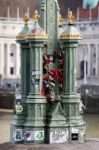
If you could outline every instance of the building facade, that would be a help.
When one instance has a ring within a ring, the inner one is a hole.
[[[99,79],[99,20],[95,21],[95,20],[93,21],[87,21],[79,22],[77,23],[77,27],[78,27],[82,35],[82,39],[80,43],[79,44],[77,55],[77,75],[78,87],[82,85],[80,84],[95,85],[99,85],[98,83]]]
[[[21,70],[20,65],[20,48],[18,43],[16,43],[16,35],[21,31],[24,24],[22,20],[23,19],[5,18],[1,18],[0,21],[0,87],[7,88],[12,88],[12,89],[18,86],[20,86],[20,74]],[[77,86],[79,87],[83,84],[94,85],[98,85],[99,75],[99,20],[93,20],[88,21],[75,21],[75,24],[80,31],[82,35],[82,39],[80,43],[79,44],[77,55]],[[65,22],[64,25],[65,26],[66,26]]]
[[[16,37],[17,33],[19,33],[23,25],[22,21],[14,20],[16,19],[11,19],[7,20],[7,18],[1,18],[0,21],[0,86],[4,88],[13,88],[19,84],[20,84],[20,54],[20,50],[19,46],[16,42]]]

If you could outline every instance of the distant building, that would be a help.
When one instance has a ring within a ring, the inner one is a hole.
[[[79,44],[77,54],[77,60],[76,64],[77,68],[77,85],[78,89],[81,85],[99,85],[99,19],[95,20],[85,20],[75,21],[75,24],[79,30],[81,34],[82,38],[82,39]],[[64,25],[65,26],[66,26],[65,22]]]
[[[18,44],[16,42],[16,36],[22,29],[24,25],[22,19],[6,18],[0,18],[0,87],[9,88],[15,88],[16,86],[20,86],[20,72],[21,68],[20,63],[20,48]],[[80,31],[82,36],[82,39],[80,43],[79,44],[77,55],[77,86],[79,87],[83,84],[94,85],[98,85],[99,81],[99,19],[95,20],[91,20],[85,21],[86,20],[80,21],[75,21],[75,24]],[[66,23],[63,24],[66,26]]]
[[[93,21],[86,21],[78,22],[76,23],[78,28],[79,28],[80,31],[82,36],[82,39],[79,45],[77,55],[77,75],[78,83],[78,87],[82,85],[81,84],[95,85],[99,85],[99,20],[95,20]]]
[[[24,23],[22,19],[8,18],[0,18],[0,87],[7,88],[14,88],[18,86],[20,86],[20,73],[21,69],[20,62],[20,48],[18,43],[16,43],[16,37],[18,34],[22,29],[24,25]]]

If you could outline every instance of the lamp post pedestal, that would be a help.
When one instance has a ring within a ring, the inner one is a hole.
[[[47,117],[46,122],[46,141],[44,142],[49,143],[64,143],[68,142],[68,127],[66,117],[66,115],[63,110],[61,106],[61,102],[56,100],[57,101],[49,102],[47,104],[47,108],[46,119]]]
[[[44,143],[45,139],[45,130],[46,114],[45,116],[46,112],[46,98],[44,96],[30,93],[28,97],[27,98],[27,116],[26,121],[24,125],[24,132],[26,136],[25,137],[25,142],[28,143]],[[33,138],[32,136],[31,134],[30,140],[27,135],[28,133],[33,134]]]

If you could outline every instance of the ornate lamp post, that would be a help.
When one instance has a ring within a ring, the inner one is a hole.
[[[43,45],[47,40],[47,35],[39,25],[38,22],[39,18],[38,11],[36,10],[33,17],[34,19],[34,25],[30,31],[27,35],[27,39],[30,44],[30,77],[31,81],[30,86],[30,92],[28,97],[27,98],[27,116],[26,121],[24,125],[24,132],[26,136],[25,137],[26,142],[33,142],[44,143],[45,138],[44,136],[45,132],[45,128],[46,110],[46,97],[42,95],[42,91],[43,81]],[[28,133],[30,133],[30,138],[28,137]]]
[[[58,34],[57,29],[58,23],[57,25],[58,5],[57,0],[42,0],[42,8],[43,14],[42,19],[46,16],[46,20],[42,20],[42,24],[43,28],[47,30],[48,36],[38,24],[39,16],[38,11],[36,10],[33,17],[34,19],[34,24],[31,30],[28,27],[28,23],[29,19],[27,15],[24,16],[25,25],[21,33],[17,37],[17,42],[20,44],[21,48],[21,95],[16,95],[15,114],[11,123],[11,142],[16,143],[45,143],[43,142],[52,143],[62,143],[75,141],[79,141],[80,143],[84,142],[85,126],[81,112],[81,107],[82,107],[81,103],[80,98],[76,91],[76,51],[78,43],[81,38],[79,33],[72,23],[72,21],[74,18],[71,11],[68,11],[68,26],[66,30],[61,33],[62,30],[59,31],[60,37],[60,41],[58,41]],[[44,43],[49,42],[48,48],[52,51],[47,51],[48,54],[53,54],[54,49],[58,43],[58,42],[62,43],[62,47],[64,47],[64,58],[63,81],[64,79],[63,88],[62,101],[59,100],[60,97],[58,91],[55,101],[49,101],[47,104],[46,97],[42,95],[43,81],[43,55]],[[59,21],[62,23],[62,19],[60,15]]]
[[[74,18],[71,11],[68,11],[68,17],[67,15],[68,22],[68,26],[66,30],[61,34],[60,39],[63,42],[64,46],[64,52],[65,50],[64,59],[64,68],[63,73],[64,77],[63,90],[62,102],[63,110],[64,110],[66,114],[66,118],[68,123],[69,129],[69,137],[70,142],[73,141],[75,141],[84,142],[85,130],[84,125],[85,125],[81,114],[80,112],[80,108],[81,104],[80,97],[77,93],[76,90],[76,53],[77,45],[80,39],[81,39],[80,34],[74,26],[72,22],[72,21]]]
[[[23,19],[25,23],[23,30],[22,30],[16,38],[17,38],[17,42],[20,44],[21,48],[21,91],[16,91],[15,96],[14,110],[14,114],[11,124],[11,131],[10,129],[11,137],[10,135],[11,139],[10,139],[12,143],[16,142],[22,142],[23,140],[23,125],[25,121],[26,113],[26,99],[28,92],[29,94],[30,89],[29,84],[30,86],[30,70],[29,72],[30,64],[30,51],[29,44],[26,40],[26,34],[27,34],[29,30],[28,25],[29,18],[26,13]]]

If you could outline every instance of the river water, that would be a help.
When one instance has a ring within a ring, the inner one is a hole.
[[[86,123],[86,139],[89,138],[99,138],[99,114],[95,115],[85,114],[84,116],[84,120]],[[10,113],[1,113],[0,111],[0,143],[6,142],[10,141],[10,123],[12,116],[12,114]]]
[[[93,114],[95,115],[91,114],[85,114],[84,116],[84,120],[86,123],[86,138],[99,138],[99,114]]]

